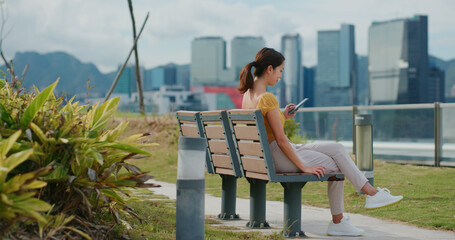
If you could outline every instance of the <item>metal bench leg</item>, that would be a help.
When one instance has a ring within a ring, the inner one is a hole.
[[[220,175],[222,179],[222,193],[221,212],[218,216],[219,219],[224,220],[238,220],[240,219],[238,214],[236,214],[236,191],[237,179],[235,176],[227,175]]]
[[[271,228],[266,220],[266,187],[267,181],[255,179],[247,179],[250,183],[250,219],[246,226],[250,228],[258,228],[262,229]]]
[[[302,198],[301,191],[306,182],[296,182],[294,183],[281,183],[284,189],[284,223],[282,235],[285,237],[306,237],[305,233],[301,229],[301,212]]]

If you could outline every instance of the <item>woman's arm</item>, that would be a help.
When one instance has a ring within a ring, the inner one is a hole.
[[[303,165],[294,151],[286,136],[285,135],[284,130],[281,123],[278,109],[273,109],[266,114],[266,117],[270,125],[272,131],[275,137],[277,144],[285,155],[291,160],[291,162],[295,164],[302,172],[315,174],[319,178],[325,174],[325,166],[317,166],[307,167]]]

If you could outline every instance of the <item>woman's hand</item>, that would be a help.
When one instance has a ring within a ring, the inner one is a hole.
[[[291,111],[295,108],[296,105],[294,104],[288,104],[285,108],[283,114],[287,120],[288,119],[294,117],[296,115],[297,111],[292,114],[288,113]]]
[[[320,166],[303,167],[302,171],[305,173],[309,173],[314,174],[318,176],[318,178],[323,177],[325,173],[326,167],[322,166],[318,165]]]

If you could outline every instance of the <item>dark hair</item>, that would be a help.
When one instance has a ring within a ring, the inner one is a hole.
[[[244,66],[240,73],[239,81],[240,83],[238,90],[241,94],[245,93],[248,89],[252,88],[254,83],[254,79],[251,73],[252,67],[255,67],[254,72],[254,76],[260,77],[270,64],[274,69],[279,66],[283,63],[285,59],[283,55],[277,51],[272,48],[263,48],[257,53],[254,61],[249,63]]]

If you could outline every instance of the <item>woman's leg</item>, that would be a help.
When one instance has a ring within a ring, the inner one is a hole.
[[[368,182],[364,174],[362,174],[344,148],[342,144],[333,142],[328,143],[315,143],[303,144],[298,147],[298,149],[316,151],[324,154],[330,157],[345,176],[353,185],[357,191],[361,191],[361,190],[365,185],[367,190],[371,190],[372,186]]]
[[[344,207],[344,201],[343,197],[344,187],[344,181],[329,181],[327,190],[330,207],[331,212],[332,216],[332,221],[336,224],[340,222],[343,217]]]
[[[349,219],[344,219],[343,215],[344,207],[343,193],[344,189],[344,181],[329,181],[328,186],[328,195],[332,217],[332,221],[329,225],[327,234],[332,235],[358,236],[362,235],[364,231],[353,226],[349,221]],[[292,144],[296,153],[303,164],[310,166],[321,165],[326,167],[326,172],[340,172],[339,168],[333,159],[325,154],[315,151],[302,148],[302,145],[298,145]],[[290,161],[282,152],[277,145],[272,143],[271,146],[271,150],[277,172],[279,169],[294,170],[299,170],[295,167],[290,167]]]
[[[328,181],[328,186],[327,190],[330,207],[331,212],[334,223],[339,223],[339,222],[343,216],[344,208],[343,191],[344,193],[344,181]],[[323,153],[311,150],[302,150],[298,144],[295,149],[297,154],[303,163],[308,166],[322,165],[322,166],[326,167],[326,172],[339,172],[341,171],[333,159]]]

